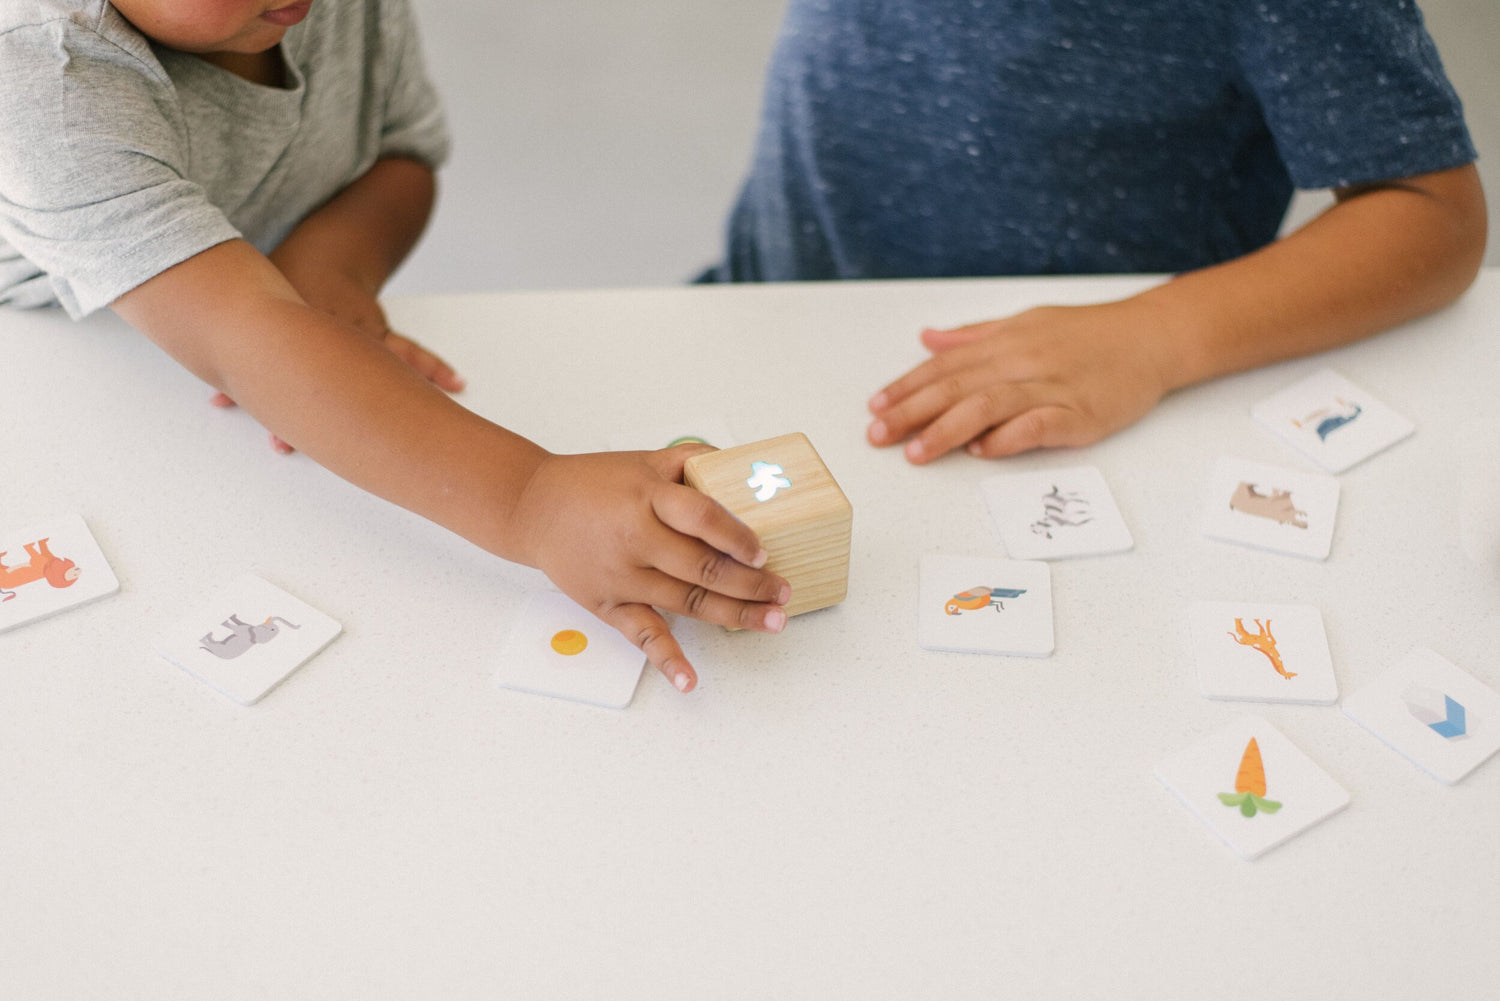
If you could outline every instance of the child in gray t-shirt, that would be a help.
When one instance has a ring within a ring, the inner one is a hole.
[[[201,5],[162,0],[8,0],[0,9],[0,304],[63,307],[76,317],[109,306],[189,369],[258,417],[285,450],[294,445],[352,482],[442,524],[497,555],[541,568],[566,592],[635,642],[676,686],[688,691],[697,677],[656,607],[727,625],[780,631],[789,594],[784,580],[761,570],[766,557],[753,533],[716,504],[680,483],[683,464],[701,445],[658,452],[559,456],[472,414],[445,395],[462,383],[444,362],[389,328],[375,296],[425,227],[448,142],[440,107],[425,72],[406,0],[230,0]]]

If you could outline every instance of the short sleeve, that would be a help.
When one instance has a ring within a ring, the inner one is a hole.
[[[239,234],[199,186],[183,176],[188,157],[186,131],[171,100],[171,84],[144,44],[137,50],[64,19],[16,28],[0,36],[0,152],[0,238],[42,274],[31,281],[49,281],[57,300],[75,317],[95,311],[168,268]]]
[[[1473,161],[1476,156],[1459,101],[1417,7],[1411,0],[1346,0],[1342,4],[1300,0],[1242,0],[1236,26],[1236,52],[1247,81],[1257,97],[1280,154],[1297,186],[1304,189],[1335,187],[1386,180],[1455,167]]]
[[[411,157],[436,168],[445,163],[450,147],[450,138],[440,98],[427,70],[416,20],[406,0],[389,0],[381,6],[392,9],[381,18],[382,44],[393,56],[391,77],[387,93],[379,155]]]

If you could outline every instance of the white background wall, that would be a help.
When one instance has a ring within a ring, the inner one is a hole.
[[[441,202],[423,244],[389,289],[392,294],[474,290],[671,285],[685,280],[716,258],[723,222],[749,157],[763,73],[785,0],[651,0],[645,3],[597,0],[413,0],[422,24],[429,63],[446,101],[456,141],[454,157],[442,176]],[[1491,200],[1491,265],[1500,258],[1500,0],[1422,0],[1428,23],[1465,105]],[[1311,195],[1294,205],[1294,222],[1325,203]]]

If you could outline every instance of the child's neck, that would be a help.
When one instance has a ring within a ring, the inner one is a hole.
[[[286,86],[286,69],[279,45],[258,53],[216,52],[199,54],[200,58],[248,81],[270,87],[281,88]]]

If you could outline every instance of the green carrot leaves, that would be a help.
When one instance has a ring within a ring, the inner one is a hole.
[[[1222,793],[1218,794],[1219,799],[1227,806],[1238,807],[1245,817],[1253,817],[1258,812],[1273,814],[1281,808],[1282,803],[1266,799],[1251,792],[1240,792],[1236,793]]]

